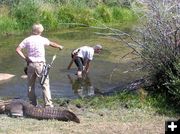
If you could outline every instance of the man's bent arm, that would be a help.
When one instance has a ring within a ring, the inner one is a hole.
[[[22,49],[22,48],[18,46],[16,49],[17,54],[25,60],[27,61],[27,57],[23,54]]]

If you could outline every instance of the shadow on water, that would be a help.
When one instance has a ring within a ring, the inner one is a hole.
[[[44,36],[61,43],[64,47],[63,51],[58,51],[54,49],[50,48],[46,48],[46,57],[48,64],[51,60],[53,55],[55,54],[58,56],[54,62],[53,66],[50,71],[50,84],[52,95],[52,97],[59,98],[59,97],[66,98],[75,98],[89,96],[100,93],[104,93],[109,92],[114,89],[119,90],[131,81],[140,77],[141,73],[138,72],[122,73],[132,68],[132,63],[130,62],[117,63],[115,59],[120,55],[123,55],[125,49],[120,43],[109,39],[105,39],[98,36],[93,33],[93,31],[84,29],[75,29],[75,31],[71,30],[62,31],[54,33],[48,33]],[[21,76],[24,75],[23,69],[26,64],[15,52],[15,49],[22,39],[28,35],[24,35],[22,36],[11,36],[11,38],[4,38],[0,40],[0,73],[10,73],[16,75],[11,80],[4,82],[0,84],[0,94],[3,98],[3,96],[27,98],[27,83],[26,79],[22,79]],[[71,59],[70,53],[73,49],[87,44],[91,46],[97,43],[103,44],[103,52],[99,55],[95,55],[90,67],[90,73],[86,79],[78,79],[76,75],[76,68],[74,63],[72,67],[68,72],[67,67]],[[36,87],[37,87],[36,91],[37,97],[42,96],[42,90],[37,80]],[[115,72],[112,71],[118,66]]]

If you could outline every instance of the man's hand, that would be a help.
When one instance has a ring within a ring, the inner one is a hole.
[[[60,50],[62,50],[64,47],[54,42],[51,42],[50,40],[50,45],[51,47],[58,48]]]
[[[65,47],[64,46],[59,45],[59,50],[61,50]]]
[[[26,56],[25,60],[27,63],[28,65],[28,63],[33,62],[27,57]]]

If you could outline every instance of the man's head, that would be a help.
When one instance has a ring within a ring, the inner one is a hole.
[[[102,49],[102,46],[99,44],[98,44],[93,47],[94,49],[95,54],[96,53],[100,53]]]
[[[43,31],[44,29],[42,25],[43,24],[34,24],[32,28],[32,33],[36,35],[40,35]]]

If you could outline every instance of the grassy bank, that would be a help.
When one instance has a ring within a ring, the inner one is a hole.
[[[112,96],[99,96],[91,98],[78,99],[73,101],[72,103],[75,105],[89,107],[96,109],[101,109],[105,108],[113,110],[117,110],[119,107],[123,107],[129,109],[142,109],[146,111],[151,110],[152,110],[158,114],[164,115],[173,116],[180,114],[179,108],[169,102],[168,101],[165,96],[159,95],[153,95],[147,92],[143,89],[140,89],[136,92],[128,92],[124,91],[122,92],[116,93]]]
[[[63,27],[86,26],[92,25],[95,26],[105,24],[113,26],[113,25],[120,26],[124,24],[130,23],[134,23],[137,19],[132,10],[123,5],[123,3],[117,4],[99,2],[95,0],[93,5],[93,1],[88,3],[83,0],[78,0],[59,2],[61,1],[55,1],[39,0],[41,1],[33,0],[18,0],[20,1],[4,2],[0,2],[0,25],[1,33],[10,33],[20,31],[25,31],[29,30],[34,22],[39,22],[44,25],[46,30],[56,30]]]
[[[178,115],[176,110],[169,107],[165,102],[163,97],[155,97],[147,95],[144,91],[140,91],[135,93],[124,92],[118,93],[113,96],[99,96],[91,98],[73,100],[68,103],[63,103],[67,101],[58,100],[54,100],[56,103],[56,105],[63,105],[67,107],[72,111],[77,114],[82,123],[78,124],[71,122],[65,122],[53,120],[40,120],[24,118],[11,118],[4,115],[0,115],[1,117],[0,133],[6,133],[10,134],[17,133],[21,134],[25,133],[30,134],[52,134],[50,133],[56,134],[60,133],[65,134],[69,133],[76,134],[83,134],[85,133],[90,134],[94,133],[99,134],[104,133],[106,134],[111,133],[115,134],[124,133],[130,134],[141,133],[148,133],[152,134],[157,133],[165,133],[165,121],[171,119],[177,119]]]

